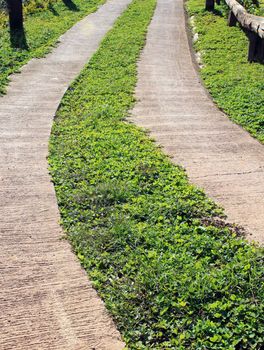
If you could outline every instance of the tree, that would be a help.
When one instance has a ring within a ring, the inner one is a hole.
[[[9,20],[10,30],[13,31],[22,31],[23,29],[23,13],[22,0],[6,0],[7,4],[8,11],[9,15]]]

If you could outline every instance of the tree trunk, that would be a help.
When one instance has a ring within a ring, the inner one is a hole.
[[[7,2],[7,6],[9,14],[9,20],[10,30],[23,30],[23,15],[22,0],[6,0]]]
[[[205,10],[206,9],[208,11],[214,11],[214,0],[206,0]]]

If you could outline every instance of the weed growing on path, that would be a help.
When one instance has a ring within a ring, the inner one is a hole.
[[[130,349],[225,350],[252,349],[260,350],[264,342],[263,252],[244,240],[236,237],[227,226],[218,224],[214,218],[222,214],[221,210],[198,189],[190,185],[183,169],[174,165],[148,137],[143,131],[125,120],[134,102],[133,94],[136,82],[136,61],[144,44],[147,28],[155,6],[155,0],[134,0],[131,6],[117,21],[114,27],[105,38],[97,52],[64,97],[54,123],[50,145],[50,165],[64,227],[81,262],[87,271],[95,287],[105,302]]]

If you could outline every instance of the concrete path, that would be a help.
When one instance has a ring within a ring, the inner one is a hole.
[[[191,181],[204,189],[210,197],[223,206],[230,222],[235,222],[245,227],[251,238],[263,243],[264,239],[264,146],[254,139],[245,131],[230,121],[223,113],[218,110],[208,96],[200,82],[191,55],[186,30],[183,0],[158,0],[158,5],[147,36],[147,43],[141,57],[138,67],[139,80],[136,91],[136,96],[139,101],[132,112],[132,120],[139,125],[148,129],[159,144],[163,145],[166,153],[172,156],[173,161],[185,167]]]
[[[110,0],[96,12],[90,15],[76,25],[63,36],[57,48],[45,58],[32,61],[24,67],[21,74],[14,75],[6,96],[0,98],[0,253],[0,349],[5,350],[13,349],[18,350],[82,350],[115,350],[122,349],[124,345],[120,340],[120,336],[106,311],[102,302],[96,294],[67,242],[60,239],[62,233],[59,223],[59,215],[54,191],[47,168],[48,143],[53,117],[64,93],[71,80],[76,76],[97,48],[101,39],[111,27],[117,17],[127,6],[130,0]]]

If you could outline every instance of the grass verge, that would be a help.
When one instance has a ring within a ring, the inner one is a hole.
[[[23,45],[25,49],[20,49],[14,48],[10,40],[9,30],[8,27],[0,28],[0,95],[4,93],[8,80],[9,75],[17,71],[32,58],[39,58],[47,54],[57,41],[59,37],[71,27],[75,23],[86,15],[96,10],[100,4],[104,3],[105,0],[76,0],[72,1],[67,0],[53,3],[55,4],[50,3],[47,9],[27,16],[25,22],[25,36]]]
[[[236,237],[228,227],[215,219],[222,212],[197,188],[190,185],[183,169],[174,165],[142,130],[124,120],[134,102],[133,94],[136,81],[136,62],[144,44],[147,28],[155,6],[155,0],[134,0],[102,42],[100,47],[79,77],[71,86],[64,97],[54,123],[51,137],[49,162],[59,204],[63,226],[81,262],[87,271],[95,287],[105,302],[130,349],[171,349],[216,350],[263,349],[264,331],[263,251]]]
[[[264,65],[257,63],[250,63],[247,61],[248,49],[248,40],[244,32],[238,27],[227,27],[226,10],[223,6],[216,6],[217,11],[214,13],[205,12],[204,7],[204,0],[187,0],[187,9],[190,16],[194,16],[195,30],[199,35],[198,41],[194,45],[196,50],[200,52],[202,56],[203,67],[201,69],[201,75],[206,87],[217,104],[234,122],[242,126],[261,142],[264,142]]]

